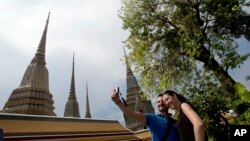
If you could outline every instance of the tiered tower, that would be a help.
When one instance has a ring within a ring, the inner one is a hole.
[[[73,58],[72,73],[71,81],[70,92],[68,100],[65,107],[64,117],[75,117],[79,118],[80,116],[79,111],[79,107],[76,96],[75,91],[75,85],[74,70],[74,55],[73,53]]]
[[[86,81],[86,111],[85,118],[91,118],[90,109],[89,103],[88,92],[88,85]]]
[[[54,105],[53,107],[54,102],[52,98],[53,97],[49,90],[49,75],[48,71],[46,67],[45,57],[46,39],[47,32],[50,14],[49,12],[44,31],[37,50],[35,55],[30,64],[27,68],[20,85],[18,88],[14,89],[4,107],[2,111],[0,112],[7,113],[32,114],[33,115],[46,115],[55,116],[57,115],[53,112],[54,108]]]
[[[146,98],[143,98],[143,94],[133,73],[130,67],[126,58],[126,53],[124,48],[125,59],[126,65],[126,69],[127,79],[126,77],[127,83],[127,92],[126,101],[129,107],[134,110],[140,112],[146,113],[150,113],[155,114],[154,109],[151,103],[151,101]],[[133,131],[137,131],[143,129],[144,129],[145,126],[139,122],[136,121],[124,115],[126,127],[131,130]]]

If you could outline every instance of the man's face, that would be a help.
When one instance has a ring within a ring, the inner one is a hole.
[[[156,105],[158,109],[159,112],[163,112],[168,111],[168,108],[165,104],[163,100],[163,97],[161,96],[157,98]]]

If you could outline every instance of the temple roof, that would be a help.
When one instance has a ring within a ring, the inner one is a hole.
[[[34,137],[39,137],[39,139],[45,138],[51,140],[52,138],[56,139],[71,138],[80,138],[90,140],[99,140],[103,139],[116,140],[122,139],[129,140],[141,140],[140,138],[136,137],[133,133],[123,126],[117,121],[113,120],[90,119],[68,118],[57,117],[47,116],[23,115],[19,114],[0,114],[0,126],[4,132],[5,140],[21,139],[25,138],[28,139],[37,139]]]

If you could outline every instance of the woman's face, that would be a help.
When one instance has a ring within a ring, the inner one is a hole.
[[[175,97],[173,96],[167,95],[169,94],[164,94],[163,96],[163,100],[167,107],[171,108],[172,109],[177,110],[178,106],[177,108],[177,102]]]

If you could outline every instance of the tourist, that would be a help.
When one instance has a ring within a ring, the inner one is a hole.
[[[129,106],[124,105],[122,101],[120,100],[119,95],[120,94],[117,94],[115,89],[113,89],[111,99],[112,97],[113,102],[122,110],[125,115],[139,122],[140,122],[148,127],[150,131],[152,140],[155,141],[180,141],[180,139],[178,131],[176,125],[176,121],[172,118],[170,116],[168,112],[168,106],[167,108],[163,101],[163,95],[161,94],[157,96],[157,103],[156,101],[157,108],[160,113],[160,114],[157,115],[145,113],[146,114],[139,112],[135,111],[129,108]]]
[[[191,104],[186,100],[186,98],[179,94],[171,90],[168,90],[164,92],[163,97],[164,102],[166,105],[168,107],[177,111],[179,111],[179,115],[177,121],[177,128],[179,132],[181,140],[182,141],[207,141],[207,136],[205,131],[205,127],[203,121],[197,113],[193,108]]]

